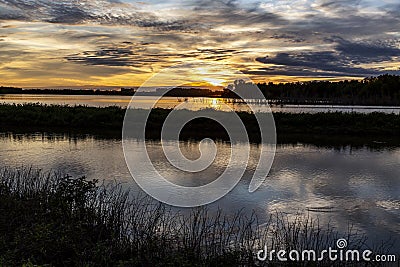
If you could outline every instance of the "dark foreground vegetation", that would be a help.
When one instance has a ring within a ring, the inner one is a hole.
[[[366,239],[350,229],[347,234],[338,236],[334,228],[327,226],[321,227],[316,220],[306,217],[301,217],[291,220],[280,214],[272,215],[264,224],[260,225],[255,215],[246,215],[241,212],[229,215],[224,214],[220,211],[211,212],[206,209],[185,210],[185,214],[170,209],[164,205],[142,196],[134,196],[115,185],[97,185],[95,181],[88,181],[83,178],[75,178],[59,175],[45,175],[38,171],[27,169],[15,170],[3,169],[0,173],[0,266],[193,266],[259,266],[271,264],[267,266],[310,266],[305,263],[290,263],[258,262],[255,257],[255,253],[266,245],[269,250],[313,249],[320,251],[334,246],[338,238],[347,238],[352,249],[366,249]],[[376,253],[384,253],[389,249],[388,242],[371,249]],[[358,266],[360,262],[337,262],[336,266]],[[330,261],[312,262],[312,266],[332,266]]]
[[[80,106],[62,106],[54,105],[50,106],[37,104],[28,104],[24,105],[0,105],[0,132],[14,131],[18,132],[41,131],[98,134],[104,135],[109,134],[116,137],[121,137],[121,132],[126,109],[115,107],[100,108]],[[333,142],[336,136],[346,139],[352,138],[361,139],[366,138],[371,140],[399,142],[400,132],[400,115],[379,113],[364,114],[332,112],[333,113],[302,114],[280,113],[274,113],[274,117],[278,135],[278,141],[283,142],[287,139],[294,141],[301,141],[305,139],[321,138]],[[199,118],[194,120],[185,126],[181,134],[181,139],[197,139],[206,137],[224,140],[230,140],[222,126],[208,119]],[[161,109],[154,109],[150,115],[147,125],[146,137],[154,139],[160,138],[161,127],[171,110]],[[238,112],[248,131],[249,139],[254,142],[260,141],[258,124],[253,114],[245,112]],[[197,113],[194,111],[182,110],[181,113]],[[146,112],[142,110],[133,110],[129,112]]]

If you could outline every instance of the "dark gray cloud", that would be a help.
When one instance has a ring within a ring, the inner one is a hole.
[[[273,68],[260,68],[256,70],[244,70],[243,73],[250,75],[258,75],[267,77],[270,76],[276,76],[309,77],[311,78],[316,77],[324,78],[347,77],[358,77],[362,78],[371,76],[375,76],[389,72],[383,72],[367,69],[361,69],[354,72],[348,71],[344,72],[332,71],[322,71],[318,69],[313,70],[311,69],[296,68],[276,67]],[[400,72],[393,72],[392,70],[391,74],[392,73],[400,74]]]
[[[275,39],[282,39],[286,40],[290,42],[298,43],[305,42],[306,40],[306,39],[295,33],[287,34],[289,33],[277,33],[271,36],[270,37],[270,38]]]
[[[184,58],[188,58],[208,60],[215,60],[217,61],[225,59],[240,52],[233,49],[197,49],[192,51],[180,53],[174,52],[167,52],[160,50],[154,50],[153,43],[134,43],[126,41],[120,44],[102,48],[95,51],[87,51],[65,57],[67,60],[73,62],[88,65],[113,66],[140,67],[153,64],[154,63],[168,63],[172,60],[178,60]]]
[[[232,56],[232,55],[239,54],[240,52],[234,49],[197,49],[197,51],[190,53],[188,56],[199,59],[208,60],[213,60],[218,61],[226,59]]]
[[[336,38],[337,42],[335,46],[335,51],[298,52],[288,53],[278,53],[272,56],[256,58],[256,62],[275,65],[274,67],[262,68],[255,72],[259,74],[262,72],[270,74],[296,76],[319,76],[317,75],[337,77],[338,76],[356,76],[363,77],[373,75],[377,75],[388,72],[374,69],[368,69],[356,66],[354,64],[367,63],[374,63],[389,60],[393,57],[400,56],[400,49],[389,46],[383,46],[361,43],[355,43],[342,39]]]
[[[36,1],[24,0],[0,0],[0,20],[14,20],[41,21],[53,23],[68,24],[81,24],[89,22],[107,25],[129,25],[148,28],[156,28],[162,31],[190,31],[195,27],[186,21],[176,20],[163,20],[148,12],[140,11],[119,1],[108,0],[92,1],[88,0],[80,1],[58,1],[40,0]],[[118,13],[114,13],[112,9],[118,7]]]
[[[337,55],[333,52],[327,52],[311,52],[295,53],[291,54],[287,53],[279,53],[274,56],[270,57],[269,56],[262,58],[256,58],[256,61],[263,63],[268,64],[282,65],[292,67],[300,67],[319,68],[327,70],[332,70],[334,62],[338,61]]]
[[[119,46],[113,46],[101,48],[95,51],[86,51],[78,54],[72,55],[66,57],[67,60],[72,62],[79,63],[87,65],[95,65],[117,67],[115,66],[122,67],[126,66],[137,67],[142,67],[145,63],[158,62],[162,61],[160,57],[156,58],[152,58],[151,56],[145,56],[144,52],[146,49],[144,44],[133,44],[128,42]]]
[[[390,46],[372,44],[358,43],[351,42],[340,38],[337,42],[336,50],[346,55],[360,58],[364,58],[368,60],[384,59],[388,59],[392,57],[400,56],[400,49],[396,47]]]
[[[287,20],[281,16],[258,8],[258,3],[239,5],[238,1],[224,1],[220,0],[216,1],[208,0],[195,0],[193,10],[197,12],[199,16],[195,19],[200,19],[205,22],[218,23],[223,23],[227,25],[232,25],[247,26],[259,24],[272,25],[282,25],[287,24]]]
[[[371,69],[344,67],[339,67],[330,71],[326,71],[319,69],[315,69],[295,67],[281,67],[261,68],[254,70],[244,70],[243,73],[251,75],[257,75],[266,77],[271,76],[278,76],[301,77],[311,77],[309,78],[317,77],[324,78],[347,77],[357,77],[362,78],[381,75],[386,74],[391,74],[400,75],[400,71],[393,71],[395,70],[387,71],[383,71]]]
[[[400,26],[400,17],[392,15],[386,12],[386,14],[378,15],[363,15],[356,13],[347,15],[339,13],[338,18],[327,18],[319,16],[314,18],[312,23],[307,29],[331,35],[336,35],[347,36],[347,38],[363,37],[370,36],[368,37],[378,36],[389,31],[397,31]]]
[[[65,23],[70,24],[81,23],[87,21],[91,21],[96,19],[96,17],[92,15],[91,14],[80,7],[75,5],[63,5],[65,4],[55,2],[51,7],[50,18],[45,21],[47,21],[53,23]]]
[[[345,76],[357,76],[362,77],[379,74],[379,72],[373,70],[356,67],[353,67],[342,58],[334,52],[308,52],[288,54],[289,53],[279,53],[271,57],[257,58],[256,61],[267,64],[273,64],[277,66],[266,68],[261,68],[257,71],[258,75],[262,73],[272,75],[305,76],[326,76],[330,77]]]

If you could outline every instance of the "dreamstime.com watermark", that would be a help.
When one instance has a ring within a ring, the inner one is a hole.
[[[278,251],[274,250],[268,251],[267,246],[257,252],[257,257],[258,261],[283,262],[291,261],[296,262],[313,262],[330,261],[334,262],[338,261],[345,262],[393,262],[391,263],[397,262],[396,255],[392,254],[384,255],[376,255],[370,250],[355,250],[347,249],[348,244],[346,239],[338,239],[335,248],[329,247],[321,251],[309,250],[304,250],[300,251],[296,250],[280,250]]]
[[[275,155],[276,145],[276,132],[274,119],[271,111],[264,96],[257,86],[245,75],[237,70],[233,70],[222,64],[195,61],[174,66],[163,70],[153,76],[139,88],[128,106],[124,120],[122,141],[125,159],[129,170],[136,183],[149,195],[158,200],[167,204],[180,207],[194,207],[209,204],[221,198],[231,191],[241,179],[246,170],[250,155],[250,145],[248,133],[240,117],[229,104],[219,103],[225,113],[211,108],[192,112],[181,112],[192,107],[185,101],[174,107],[167,117],[162,127],[161,136],[162,152],[172,167],[181,172],[191,175],[205,170],[213,164],[217,155],[217,147],[213,140],[207,138],[199,142],[200,158],[192,160],[185,157],[180,148],[179,137],[181,131],[188,122],[200,118],[205,118],[215,121],[225,128],[230,140],[230,151],[229,164],[221,175],[208,184],[195,187],[185,186],[174,184],[160,173],[151,159],[147,150],[146,127],[151,112],[168,92],[186,83],[195,84],[204,81],[215,83],[224,80],[238,87],[230,86],[225,90],[231,90],[243,100],[242,104],[246,104],[246,99],[251,99],[265,103],[263,113],[258,112],[248,105],[257,121],[261,139],[259,160],[249,185],[249,193],[256,191],[265,180],[270,170]],[[151,89],[154,97],[142,100],[140,94]]]

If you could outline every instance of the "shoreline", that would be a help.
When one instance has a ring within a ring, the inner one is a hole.
[[[310,113],[280,113],[273,113],[277,131],[278,143],[295,142],[311,142],[315,139],[317,143],[327,144],[332,143],[342,144],[349,143],[369,143],[376,142],[381,143],[400,144],[400,115],[380,113],[372,113],[368,114],[335,112],[308,114]],[[101,108],[82,106],[43,105],[39,104],[15,105],[1,104],[0,109],[0,132],[30,133],[35,132],[47,132],[81,134],[87,134],[115,138],[121,138],[123,121],[126,109],[118,107],[109,107]],[[230,140],[221,125],[207,119],[200,118],[189,122],[190,127],[185,126],[180,136],[184,140],[210,138],[225,141]],[[160,139],[161,128],[171,109],[153,109],[147,122],[146,139]],[[256,143],[260,142],[258,123],[255,119],[254,115],[246,112],[237,112],[246,127],[251,142]],[[181,110],[195,115],[198,111]],[[139,109],[134,112],[145,112]],[[205,129],[199,132],[198,129]]]
[[[270,98],[261,100],[255,99],[248,99],[244,102],[242,99],[218,94],[204,95],[196,95],[184,94],[182,95],[167,95],[163,97],[180,98],[202,98],[206,99],[211,98],[223,99],[230,103],[234,103],[238,104],[245,103],[260,103],[260,101],[271,106],[280,106],[284,107],[287,106],[295,108],[298,106],[305,107],[311,107],[315,108],[322,107],[335,107],[345,109],[373,109],[377,108],[384,109],[400,109],[400,105],[396,102],[390,103],[374,102],[376,103],[368,102],[351,102],[332,100],[314,100],[292,99]],[[25,92],[9,93],[0,93],[0,101],[2,97],[11,96],[50,96],[61,97],[65,96],[88,97],[128,97],[132,98],[133,96],[142,97],[158,97],[159,95],[152,93],[147,93],[132,95],[134,94],[125,94],[118,91],[92,92],[91,91],[85,92],[76,91],[76,93],[72,92],[49,92],[43,93],[24,91]],[[5,104],[0,102],[1,105]]]

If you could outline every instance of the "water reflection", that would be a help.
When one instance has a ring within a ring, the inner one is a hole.
[[[131,96],[110,96],[88,95],[39,95],[19,94],[11,95],[0,95],[0,103],[15,104],[36,103],[66,105],[82,105],[100,107],[114,106],[127,107],[131,100]],[[174,108],[183,102],[187,102],[186,108],[196,111],[201,109],[212,108],[217,110],[228,111],[232,109],[236,111],[248,111],[253,110],[257,112],[268,112],[264,102],[260,100],[248,100],[249,105],[244,104],[240,101],[233,99],[194,97],[188,98],[176,97],[163,97],[158,103],[157,107],[170,109]],[[329,105],[272,105],[270,109],[274,112],[303,113],[332,112],[338,111],[343,112],[351,112],[366,113],[379,112],[400,114],[400,107],[368,106],[351,106]],[[134,106],[137,108],[148,108],[149,103],[153,102],[154,97],[148,96],[136,96]],[[224,106],[229,105],[229,110]]]
[[[346,231],[349,221],[357,229],[365,233],[373,241],[396,237],[400,239],[400,148],[386,148],[376,149],[343,147],[339,149],[299,144],[294,145],[278,145],[274,163],[268,178],[258,191],[252,194],[248,193],[248,185],[257,163],[259,147],[252,145],[252,155],[245,174],[238,186],[222,199],[211,205],[211,208],[220,207],[225,211],[232,212],[242,208],[250,212],[256,210],[262,221],[270,213],[280,211],[293,216],[298,213],[307,214],[313,217],[318,217],[322,226],[329,223],[342,231]],[[48,135],[44,134],[28,135],[1,134],[0,139],[0,166],[16,167],[31,166],[40,168],[45,171],[56,170],[76,176],[85,175],[90,179],[115,180],[131,188],[134,192],[139,190],[130,176],[123,157],[121,139],[98,139],[92,136],[69,137],[68,135]],[[160,142],[154,141],[147,144],[150,155],[158,171],[176,183],[192,186],[210,182],[226,167],[230,145],[222,142],[217,143],[219,154],[211,167],[201,173],[188,175],[175,170],[166,161],[161,152]],[[195,158],[198,153],[198,142],[185,142],[180,144],[186,154],[190,154]],[[396,242],[396,250],[400,248],[399,242]]]

